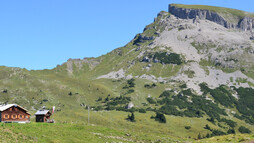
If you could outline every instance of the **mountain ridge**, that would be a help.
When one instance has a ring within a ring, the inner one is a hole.
[[[174,4],[170,4],[169,7],[169,12],[180,18],[187,19],[197,18],[202,19],[206,19],[217,23],[227,28],[238,29],[242,29],[240,30],[248,31],[246,30],[252,31],[254,27],[254,14],[252,13],[247,14],[246,12],[238,10],[225,8],[219,7],[206,6],[198,5],[186,5]],[[232,18],[230,20],[229,16],[230,17]]]

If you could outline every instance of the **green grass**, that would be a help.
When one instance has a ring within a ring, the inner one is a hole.
[[[240,69],[234,68],[224,68],[217,66],[216,67],[217,69],[221,69],[223,72],[228,73],[232,73]]]
[[[155,113],[140,114],[142,113],[135,113],[135,118],[136,122],[130,122],[126,120],[128,113],[124,112],[119,112],[113,111],[107,112],[90,112],[90,125],[87,125],[87,112],[78,115],[74,112],[73,116],[82,116],[84,121],[77,122],[70,120],[68,120],[64,117],[55,117],[56,120],[61,121],[65,121],[65,123],[48,124],[42,123],[20,124],[1,124],[0,130],[5,134],[0,134],[4,137],[1,139],[10,138],[15,139],[13,142],[32,142],[95,142],[111,142],[115,141],[134,142],[140,141],[145,142],[155,142],[156,140],[160,140],[163,142],[169,142],[176,141],[181,142],[185,140],[193,140],[191,139],[187,139],[189,133],[193,133],[193,137],[195,132],[191,129],[187,131],[182,124],[187,124],[193,126],[194,130],[202,123],[201,119],[193,119],[189,122],[187,118],[179,120],[179,117],[172,117],[168,116],[167,118],[170,122],[166,124],[162,124],[157,122],[149,118]],[[131,136],[126,136],[127,133]],[[187,137],[182,137],[183,134]],[[19,135],[22,138],[18,138]]]
[[[213,64],[210,60],[202,59],[201,59],[199,63],[199,65],[204,66],[213,66]]]
[[[232,73],[238,70],[239,70],[241,69],[233,68],[222,68],[224,67],[214,65],[214,63],[212,63],[212,61],[204,59],[201,59],[199,63],[199,65],[203,66],[204,67],[210,67],[208,66],[212,67],[216,67],[214,68],[219,69],[226,73]]]
[[[160,23],[159,23],[161,19],[164,19],[168,17],[169,15],[170,17],[170,13],[163,11],[162,11],[159,13],[163,15],[157,17],[154,22],[146,26],[145,31],[143,31],[143,35],[150,37],[155,36],[155,37],[158,36],[154,33],[157,32],[161,32],[166,29],[165,28],[165,27],[160,26]]]
[[[144,74],[149,75],[154,75],[156,77],[171,77],[175,75],[178,72],[182,66],[183,65],[173,65],[171,64],[163,65],[160,63],[151,63],[152,65],[153,66],[148,69],[150,70],[148,70],[142,67],[146,67],[149,63],[138,62],[137,60],[137,63],[128,70],[128,74],[132,74],[134,76],[140,76]]]
[[[248,82],[249,86],[254,87],[254,83],[253,83],[249,81]]]
[[[58,122],[54,124],[39,123],[19,124],[0,124],[0,129],[1,133],[0,136],[2,140],[9,142],[84,142],[94,143],[107,142],[155,142],[159,140],[162,142],[184,142],[188,141],[195,142],[194,137],[195,139],[200,132],[202,136],[209,132],[209,131],[203,128],[207,124],[214,129],[219,129],[219,127],[209,122],[204,118],[194,118],[170,116],[166,115],[167,123],[165,124],[157,122],[149,117],[156,114],[152,112],[142,113],[134,113],[136,122],[130,122],[126,120],[128,113],[116,111],[100,111],[98,112],[90,111],[90,124],[87,123],[87,110],[79,110],[72,112],[56,112],[52,117]],[[215,137],[198,141],[197,142],[213,141],[214,140],[218,142],[223,142],[228,139],[230,140],[234,137],[239,140],[243,138],[249,137],[253,139],[253,136],[249,135],[231,135],[220,137]],[[234,120],[240,125],[244,123],[237,119]],[[184,126],[190,126],[191,128],[187,130]],[[253,131],[254,127],[248,127]],[[189,139],[190,136],[193,139]]]
[[[4,124],[6,125],[1,124],[3,128],[1,132],[7,135],[2,135],[2,140],[6,140],[11,139],[7,142],[40,142],[44,143],[49,142],[57,143],[64,142],[88,142],[86,143],[92,142],[96,143],[97,142],[104,142],[125,141],[130,142],[131,139],[126,139],[126,136],[124,136],[123,132],[108,128],[105,127],[91,126],[79,124],[54,124],[36,123],[33,123],[29,124]],[[11,138],[9,135],[7,134],[11,134]]]
[[[246,142],[250,142],[254,140],[254,135],[242,134],[233,134],[235,135],[231,135],[219,136],[206,139],[204,139],[196,142],[205,143],[209,142],[214,143],[233,143]]]
[[[188,77],[189,78],[193,78],[195,76],[195,72],[191,70],[186,70],[188,71],[184,71],[184,75],[185,73]]]
[[[225,48],[221,47],[217,47],[215,44],[211,43],[205,43],[207,44],[202,43],[192,42],[191,45],[196,48],[199,54],[206,53],[212,48],[216,48],[216,51],[220,52],[221,51]]]
[[[254,79],[254,66],[253,66],[247,71],[243,71],[244,74],[253,79]]]
[[[237,78],[236,81],[238,84],[241,83],[247,83],[247,79],[245,78]]]

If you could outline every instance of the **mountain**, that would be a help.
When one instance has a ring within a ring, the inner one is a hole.
[[[0,67],[0,99],[1,103],[16,103],[30,109],[32,113],[44,105],[50,109],[54,104],[56,107],[55,120],[61,123],[78,122],[87,123],[87,106],[91,106],[93,110],[98,111],[93,113],[94,119],[93,124],[114,128],[125,130],[150,130],[151,134],[157,134],[166,135],[170,132],[170,136],[184,138],[197,138],[199,133],[206,137],[237,133],[245,133],[239,127],[243,127],[248,131],[254,131],[254,105],[254,88],[254,14],[238,10],[211,6],[193,5],[170,4],[168,12],[161,11],[151,24],[147,25],[142,33],[136,35],[133,40],[125,45],[97,58],[72,59],[50,70],[33,70],[29,71],[25,69],[8,67]],[[135,123],[131,123],[125,119],[129,113],[125,112],[135,112],[138,119]],[[166,124],[160,122],[165,114]],[[126,109],[131,102],[134,108]],[[152,128],[157,125],[161,128]]]

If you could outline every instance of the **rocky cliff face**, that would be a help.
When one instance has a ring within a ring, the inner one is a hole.
[[[240,22],[239,20],[238,28],[239,28],[246,31],[249,30],[253,31],[254,27],[254,18],[246,17],[244,17]]]
[[[240,29],[245,31],[250,30],[251,32],[254,28],[254,18],[248,17],[241,18],[239,21],[235,22],[231,22],[227,21],[224,17],[217,13],[209,10],[201,9],[192,9],[182,8],[171,5],[169,5],[169,12],[177,17],[184,19],[196,19],[196,18],[204,20],[209,20],[221,25],[227,28],[232,29]]]

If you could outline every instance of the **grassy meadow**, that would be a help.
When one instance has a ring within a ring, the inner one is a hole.
[[[61,113],[56,112],[52,117],[57,122],[53,124],[39,123],[33,122],[33,117],[31,123],[25,124],[15,124],[8,123],[4,124],[0,123],[1,138],[1,142],[39,142],[37,143],[46,142],[58,143],[67,142],[81,142],[94,143],[117,142],[229,142],[250,141],[254,139],[254,135],[240,134],[214,137],[206,139],[197,140],[197,134],[205,135],[208,131],[203,128],[207,123],[213,128],[219,128],[202,118],[193,118],[170,116],[166,116],[167,123],[161,123],[149,118],[154,114],[153,112],[141,113],[135,113],[135,122],[131,122],[126,120],[128,114],[127,112],[113,111],[102,111],[96,112],[94,111],[90,112],[90,121],[89,125],[87,121],[88,113],[86,109],[82,112],[78,111]],[[186,125],[192,127],[189,129],[185,129]],[[253,131],[254,127],[248,127]],[[237,122],[241,124],[241,120]],[[73,117],[68,118],[69,116]]]

